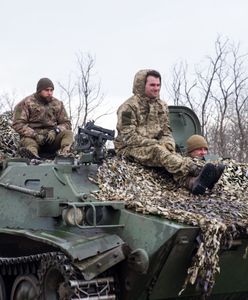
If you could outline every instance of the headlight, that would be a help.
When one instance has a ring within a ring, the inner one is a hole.
[[[83,218],[83,213],[81,209],[77,208],[66,208],[68,209],[64,209],[62,213],[62,217],[66,224],[70,225],[74,225],[79,224],[82,222]]]

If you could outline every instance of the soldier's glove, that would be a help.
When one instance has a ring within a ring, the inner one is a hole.
[[[46,136],[42,134],[37,134],[36,136],[35,134],[35,139],[38,144],[38,145],[43,146],[46,142]]]
[[[52,144],[55,140],[56,136],[56,132],[53,128],[53,130],[48,131],[48,133],[47,133],[45,142],[48,144]]]

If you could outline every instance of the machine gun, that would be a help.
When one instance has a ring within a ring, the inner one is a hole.
[[[111,130],[95,125],[93,121],[88,121],[84,127],[78,127],[78,133],[75,138],[76,144],[75,148],[81,155],[80,159],[80,163],[101,163],[106,156],[107,152],[105,148],[105,144],[107,140],[113,140],[115,135],[115,130]]]

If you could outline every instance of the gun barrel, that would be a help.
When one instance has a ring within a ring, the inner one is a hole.
[[[105,133],[111,137],[114,137],[115,133],[115,130],[112,130],[108,129],[95,125],[93,121],[89,121],[91,122],[87,122],[87,124],[85,126],[86,129],[91,130],[98,131],[104,133]]]

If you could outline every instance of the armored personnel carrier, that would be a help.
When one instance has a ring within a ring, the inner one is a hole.
[[[64,299],[109,300],[113,299],[128,300],[200,299],[201,292],[192,287],[188,287],[181,296],[178,296],[184,282],[191,259],[196,247],[196,238],[199,232],[199,227],[182,224],[159,217],[135,212],[126,208],[123,201],[99,201],[93,196],[98,189],[96,174],[98,165],[105,157],[103,146],[107,140],[113,139],[114,132],[89,123],[85,128],[80,128],[76,138],[78,155],[77,159],[73,158],[57,157],[51,162],[38,162],[16,157],[4,160],[0,164],[0,299],[23,300],[43,299],[47,300]],[[248,291],[248,261],[242,260],[242,254],[247,245],[247,240],[237,240],[227,251],[223,251],[220,257],[221,273],[218,277],[209,299],[225,299],[231,296],[240,300]],[[192,134],[200,133],[200,125],[196,116],[190,109],[183,107],[170,107],[170,114],[173,131],[179,150],[183,153],[186,139]]]

